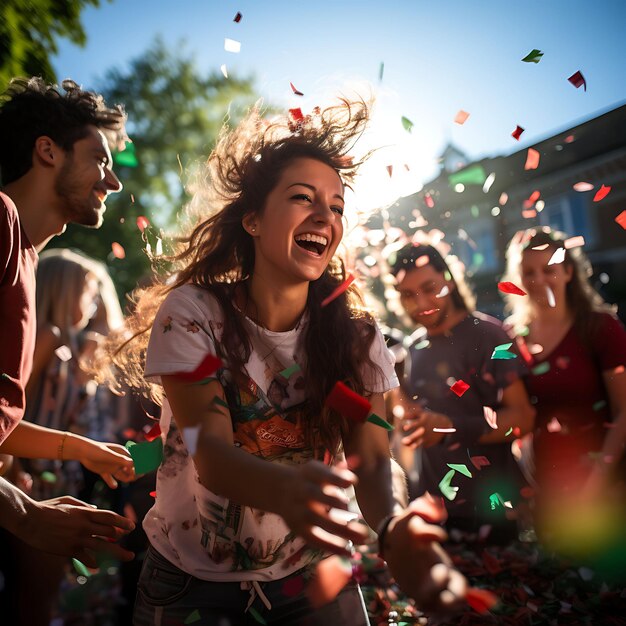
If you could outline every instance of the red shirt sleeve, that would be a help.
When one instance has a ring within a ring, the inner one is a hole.
[[[25,405],[25,396],[24,389],[30,375],[36,334],[35,305],[35,270],[37,259],[37,254],[20,227],[19,217],[15,206],[8,196],[0,193],[0,445],[23,417]]]

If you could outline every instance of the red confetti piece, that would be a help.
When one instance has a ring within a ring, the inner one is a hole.
[[[622,228],[626,230],[626,210],[624,210],[615,218],[615,222],[621,226]]]
[[[134,439],[137,435],[137,431],[136,430],[131,428],[126,428],[122,433],[123,437],[128,440],[130,439]]]
[[[480,467],[485,467],[490,465],[490,462],[487,457],[483,456],[475,456],[473,457],[469,457],[471,462],[478,471],[482,468]]]
[[[459,398],[471,387],[467,383],[460,379],[454,383],[450,388],[452,392],[456,394]]]
[[[333,290],[333,292],[322,301],[321,306],[324,307],[326,306],[347,290],[355,279],[355,277],[351,274],[350,274],[343,283]]]
[[[583,85],[585,92],[587,86],[586,81],[581,72],[577,71],[567,79],[571,84],[577,88]]]
[[[463,110],[459,110],[454,119],[454,122],[460,125],[463,125],[470,115],[469,113]]]
[[[122,245],[116,242],[113,242],[111,246],[112,248],[112,252],[115,258],[122,259],[124,259],[126,255],[125,256],[125,251]]]
[[[598,190],[594,196],[593,201],[594,202],[598,202],[605,198],[610,192],[611,190],[611,186],[608,186],[602,185],[600,189]]]
[[[532,192],[533,193],[529,196],[528,201],[531,203],[535,203],[540,198],[541,194],[540,190],[536,190]]]
[[[237,12],[233,20],[235,23],[239,23],[241,21],[242,17],[242,16],[241,12]]]
[[[467,589],[466,596],[466,601],[472,609],[481,614],[485,614],[498,603],[496,595],[484,589],[474,588],[471,587]]]
[[[218,370],[222,366],[222,362],[220,358],[209,353],[198,366],[196,369],[190,372],[185,372],[177,373],[176,376],[183,381],[192,382],[197,382],[206,379]]]
[[[526,170],[537,169],[539,164],[540,158],[540,153],[532,148],[529,148],[528,150],[526,162],[524,168]]]
[[[393,169],[393,165],[387,165],[386,167],[388,174],[390,178],[392,177]]]
[[[500,291],[511,294],[517,295],[521,295],[523,296],[528,294],[524,291],[513,283],[504,281],[506,282],[499,282],[497,286]]]
[[[144,216],[138,216],[136,220],[136,222],[137,226],[142,233],[146,228],[150,226],[150,223],[148,219]]]
[[[435,204],[433,199],[432,198],[429,194],[426,194],[424,198],[425,204],[430,208],[434,208]]]
[[[297,89],[292,82],[290,82],[290,86],[294,94],[298,96],[303,96],[304,94]]]
[[[304,116],[301,109],[299,108],[293,108],[288,110],[291,117],[294,122],[300,122],[304,120]]]
[[[154,440],[161,435],[161,431],[159,423],[157,421],[145,434],[145,439],[150,442]]]
[[[149,494],[151,497],[156,498],[157,494],[156,490],[152,491]]]
[[[289,597],[293,597],[298,595],[304,588],[304,577],[300,575],[293,578],[288,579],[282,586],[282,592],[284,596]]]
[[[537,211],[534,209],[524,209],[522,212],[522,217],[528,219],[533,218],[537,216]]]
[[[369,401],[352,390],[343,383],[338,380],[325,401],[325,405],[353,421],[360,423],[364,423],[371,410],[371,405]]]
[[[513,138],[519,141],[521,134],[524,132],[524,128],[523,128],[518,125],[517,124],[516,128],[511,134]]]

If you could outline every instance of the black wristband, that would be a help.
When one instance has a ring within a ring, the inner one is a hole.
[[[390,514],[384,518],[379,524],[377,528],[378,542],[378,552],[380,557],[384,560],[384,542],[387,531],[392,520],[396,518],[398,514]]]

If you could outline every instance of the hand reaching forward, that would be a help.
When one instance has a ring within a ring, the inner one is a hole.
[[[450,558],[438,542],[446,539],[446,533],[442,528],[431,523],[443,521],[446,517],[445,507],[429,495],[414,500],[402,514],[392,520],[384,536],[384,557],[394,578],[404,592],[415,600],[419,608],[426,611],[445,612],[457,610],[464,606],[467,589],[467,582],[463,575],[453,568]]]
[[[347,556],[351,555],[351,547],[347,542],[363,543],[368,537],[366,527],[356,522],[349,521],[348,501],[340,490],[356,483],[358,477],[349,470],[330,467],[318,461],[311,461],[294,468],[293,474],[282,494],[279,512],[291,530],[311,544],[337,554]]]
[[[30,501],[24,521],[15,533],[24,542],[37,549],[50,553],[77,558],[89,567],[97,567],[96,555],[105,553],[123,561],[131,561],[135,555],[114,543],[136,527],[133,522],[111,511],[99,510],[93,506],[69,496],[65,496],[40,502]]]
[[[118,480],[129,482],[135,479],[134,466],[132,459],[127,449],[120,445],[101,443],[82,437],[78,443],[79,448],[76,457],[87,469],[100,475],[109,487],[116,488]]]

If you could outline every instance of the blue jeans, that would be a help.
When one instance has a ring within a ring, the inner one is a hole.
[[[251,611],[245,612],[251,597],[251,590],[241,588],[240,582],[212,582],[199,579],[180,570],[154,549],[149,547],[140,576],[133,618],[133,626],[174,626],[182,624],[193,614],[193,626],[259,626],[259,622]],[[250,607],[265,620],[268,626],[368,626],[369,622],[360,589],[354,581],[350,581],[333,601],[316,610],[312,608],[306,595],[306,580],[312,576],[312,568],[305,568],[281,580],[259,583],[262,593],[271,605],[271,609],[267,608],[259,595],[253,591],[254,599]],[[286,595],[284,591],[285,586],[292,591]]]

